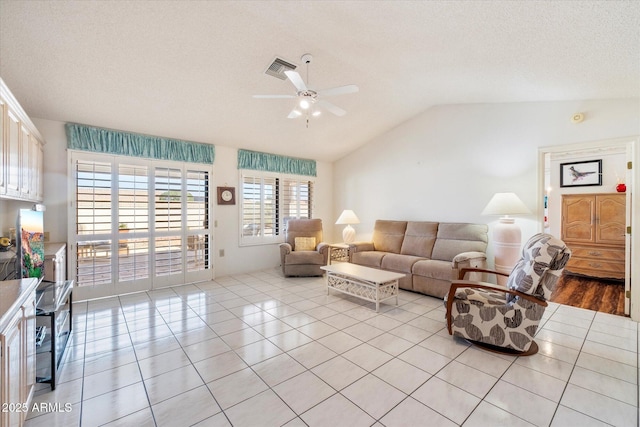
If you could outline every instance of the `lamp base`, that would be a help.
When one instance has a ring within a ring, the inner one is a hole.
[[[495,227],[493,232],[495,267],[496,271],[503,273],[510,274],[520,257],[521,233],[520,227],[516,225],[513,218],[501,218],[499,223]],[[502,276],[498,276],[497,283],[502,286],[506,285],[508,279]]]
[[[347,225],[344,229],[342,234],[343,236],[343,242],[346,243],[352,243],[355,239],[355,230],[349,225]]]

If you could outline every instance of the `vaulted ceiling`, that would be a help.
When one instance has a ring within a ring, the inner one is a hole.
[[[433,106],[443,104],[547,101],[640,97],[640,1],[176,1],[0,1],[0,75],[31,117],[71,122],[327,161],[336,160],[377,136]],[[307,129],[304,119],[286,119],[295,102],[290,99],[253,99],[252,94],[294,94],[294,85],[263,73],[276,56],[295,64],[306,81],[308,68],[299,60],[307,52],[315,57],[308,69],[308,86],[318,89],[349,84],[359,85],[360,92],[329,99],[348,113],[342,118],[326,113],[311,120]]]

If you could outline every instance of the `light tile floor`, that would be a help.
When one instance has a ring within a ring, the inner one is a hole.
[[[338,293],[327,296],[324,278],[285,278],[275,269],[253,273],[220,278],[215,281],[74,304],[74,335],[63,366],[59,387],[52,393],[47,385],[39,385],[34,402],[47,403],[52,411],[30,412],[26,426],[243,426],[532,426],[638,426],[638,324],[626,318],[555,304],[548,306],[537,341],[541,352],[531,357],[509,357],[482,351],[448,335],[445,327],[443,301],[401,290],[399,306],[384,303],[377,315],[370,304]]]

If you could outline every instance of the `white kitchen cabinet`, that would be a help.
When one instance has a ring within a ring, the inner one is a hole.
[[[2,163],[0,173],[0,198],[6,198],[30,201],[41,202],[43,198],[42,190],[43,184],[43,151],[44,141],[42,137],[4,82],[0,78],[0,105],[2,144],[2,155],[0,159]]]
[[[0,196],[5,195],[6,193],[6,172],[5,161],[7,154],[6,152],[7,146],[4,129],[5,129],[6,119],[6,103],[0,97]]]
[[[0,400],[2,407],[0,414],[0,427],[18,427],[24,424],[33,395],[36,378],[36,354],[35,337],[36,313],[35,288],[37,284],[37,279],[25,279],[21,280],[6,281],[1,284],[4,288],[0,290],[0,295],[5,297],[0,305],[2,317],[0,329]],[[10,303],[20,299],[19,307]]]

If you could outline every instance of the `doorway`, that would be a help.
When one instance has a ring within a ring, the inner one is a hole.
[[[630,166],[636,150],[638,139],[634,138],[600,141],[539,148],[539,198],[541,207],[539,220],[540,229],[561,238],[561,202],[563,194],[594,193],[613,193],[618,182],[634,183],[636,178],[634,171]],[[606,159],[603,164],[601,185],[591,187],[561,188],[559,181],[560,170],[559,165],[566,162]],[[631,284],[632,262],[631,256],[632,248],[631,235],[628,228],[625,237],[625,275],[623,287],[624,307],[623,314],[628,316],[632,314]],[[633,221],[631,214],[634,200],[632,191],[626,191],[626,223],[629,227]],[[587,281],[581,281],[579,285],[590,286],[599,286],[597,280],[589,285]],[[597,291],[588,291],[592,294],[601,292],[601,288]],[[574,287],[579,282],[573,281]]]

